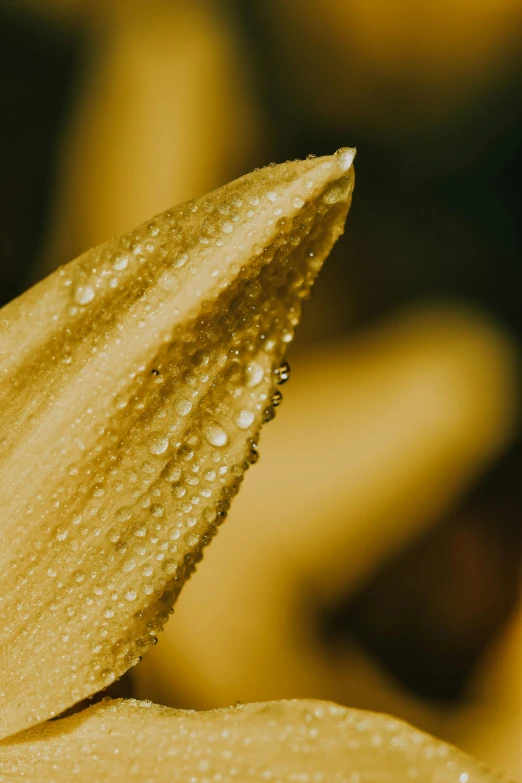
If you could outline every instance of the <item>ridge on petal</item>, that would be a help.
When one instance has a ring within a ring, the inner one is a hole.
[[[176,596],[226,512],[246,469],[254,458],[260,425],[274,416],[271,401],[285,349],[292,337],[305,299],[328,252],[342,230],[353,190],[353,150],[342,150],[334,156],[288,163],[259,170],[199,199],[166,212],[132,232],[92,250],[61,269],[0,311],[0,495],[0,737],[58,714],[72,704],[104,688],[139,660],[167,619]]]

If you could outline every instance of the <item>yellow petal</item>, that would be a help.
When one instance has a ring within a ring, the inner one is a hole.
[[[51,781],[69,783],[138,780],[150,783],[259,781],[317,783],[362,783],[396,781],[433,781],[437,783],[482,783],[505,780],[502,776],[489,771],[465,754],[402,722],[384,715],[348,709],[327,702],[311,701],[292,701],[251,704],[206,712],[184,712],[133,700],[108,700],[73,716],[32,728],[17,736],[0,743],[0,780]]]
[[[3,499],[0,514],[0,737],[59,713],[73,703],[105,687],[136,662],[165,622],[178,592],[225,513],[248,463],[260,424],[272,416],[271,398],[286,345],[291,339],[305,297],[329,249],[342,230],[353,187],[352,150],[342,150],[335,156],[281,165],[258,171],[198,200],[165,213],[135,231],[82,255],[0,311],[0,495]]]

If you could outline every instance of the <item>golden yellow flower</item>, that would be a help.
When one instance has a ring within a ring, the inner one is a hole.
[[[178,593],[227,511],[246,469],[255,459],[260,424],[273,418],[276,387],[289,373],[282,359],[316,275],[345,221],[353,186],[353,150],[342,149],[335,156],[290,163],[257,171],[205,197],[162,214],[133,232],[94,249],[46,279],[0,312],[0,440],[1,446],[0,667],[0,780],[70,781],[113,780],[181,781],[280,780],[332,781],[429,779],[459,783],[496,779],[464,755],[394,720],[313,702],[250,705],[206,713],[182,712],[131,700],[104,703],[54,723],[43,722],[104,688],[137,662],[164,625]]]

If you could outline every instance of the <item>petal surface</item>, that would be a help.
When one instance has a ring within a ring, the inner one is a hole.
[[[315,701],[288,701],[242,705],[208,712],[185,712],[133,700],[108,700],[70,717],[38,726],[0,743],[0,780],[4,783],[20,779],[42,783],[86,783],[94,780],[113,781],[137,780],[149,783],[199,783],[245,781],[288,783],[375,783],[419,781],[438,783],[499,783],[505,778],[488,770],[460,751],[402,722],[384,715],[344,708],[331,703]]]
[[[133,232],[94,249],[58,271],[0,311],[0,496],[0,737],[56,715],[79,700],[104,688],[139,660],[165,622],[180,589],[225,514],[247,467],[256,457],[255,444],[261,424],[273,417],[272,394],[284,375],[279,369],[306,297],[324,259],[343,228],[353,189],[353,149],[328,157],[261,169],[197,200],[164,213]]]

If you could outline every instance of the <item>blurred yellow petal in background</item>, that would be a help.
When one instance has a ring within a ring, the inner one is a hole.
[[[373,110],[385,88],[398,95],[403,90],[409,91],[423,108],[435,116],[457,106],[482,81],[486,81],[506,62],[515,61],[518,51],[522,9],[519,0],[444,0],[420,3],[415,0],[330,0],[302,3],[297,0],[282,0],[272,11],[277,23],[274,27],[277,38],[288,42],[284,48],[288,85],[297,85],[308,102],[315,99],[318,110],[331,118],[348,118]],[[402,119],[391,112],[386,121],[393,125]],[[297,80],[295,69],[305,70],[306,78]],[[339,82],[344,87],[346,100],[339,100]],[[321,68],[314,67],[319,59]]]
[[[321,648],[313,627],[313,607],[358,588],[383,561],[421,535],[454,505],[481,471],[511,439],[516,419],[516,359],[513,347],[502,333],[472,312],[435,308],[403,315],[356,340],[322,345],[294,362],[295,386],[291,383],[277,427],[262,436],[260,462],[234,506],[228,526],[221,533],[195,581],[190,582],[162,641],[136,671],[139,693],[177,705],[204,708],[222,706],[235,701],[311,696],[394,713],[448,739],[453,739],[447,712],[410,697],[354,648],[333,662]],[[493,753],[489,763],[503,762]]]
[[[240,44],[211,4],[197,0],[152,0],[145,4],[132,0],[90,5],[87,19],[92,41],[91,63],[64,141],[61,184],[56,197],[54,224],[45,253],[45,272],[89,247],[133,228],[147,217],[213,189],[247,170],[251,150],[256,141],[254,101],[250,97],[246,72],[240,65]]]

